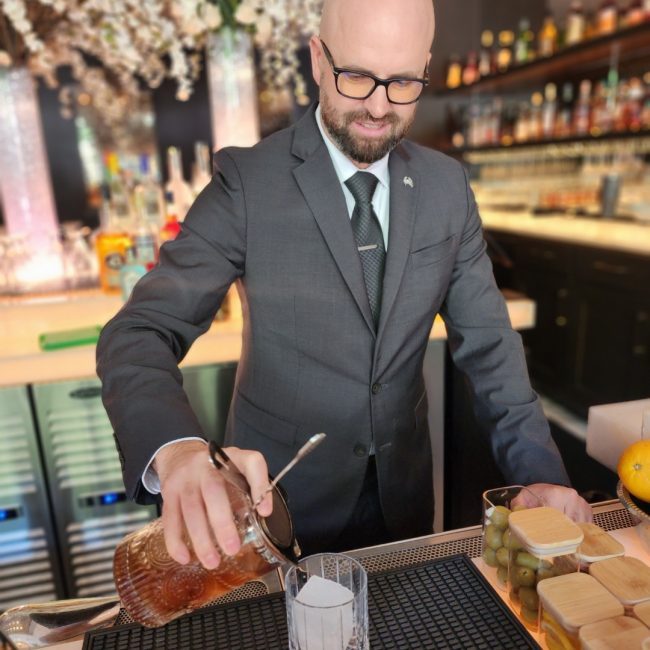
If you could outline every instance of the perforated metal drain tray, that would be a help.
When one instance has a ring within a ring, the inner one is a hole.
[[[492,649],[512,650],[540,648],[489,585],[466,555],[458,555],[429,562],[423,565],[372,574],[369,578],[369,626],[370,646],[373,650],[410,648],[443,650]],[[285,649],[288,644],[283,592],[259,598],[213,606],[184,617],[158,629],[148,630],[134,624],[91,633],[85,638],[84,650],[104,650],[141,649],[172,650],[199,649],[234,650]]]
[[[364,565],[369,574],[370,594],[369,598],[371,649],[396,648],[532,648],[539,647],[523,632],[524,645],[503,646],[501,636],[496,644],[480,645],[479,639],[465,640],[459,645],[440,645],[439,640],[430,645],[418,639],[418,631],[431,628],[420,617],[436,614],[437,603],[421,604],[409,603],[409,610],[400,614],[406,621],[417,613],[418,621],[400,641],[386,635],[384,626],[402,628],[400,623],[389,623],[397,613],[385,603],[396,582],[403,591],[411,580],[420,583],[418,600],[424,602],[430,597],[428,581],[435,580],[427,572],[438,572],[461,561],[465,566],[460,571],[464,578],[477,585],[478,598],[488,598],[490,610],[495,617],[506,616],[508,629],[523,630],[470,561],[449,556],[460,553],[477,558],[481,552],[480,527],[464,529],[352,552]],[[265,594],[281,589],[281,581],[277,579],[265,584],[254,582],[207,607],[156,630],[149,630],[134,624],[125,612],[120,615],[114,628],[92,632],[85,639],[83,650],[180,649],[185,648],[243,650],[285,649],[287,645],[284,600],[283,593]],[[636,524],[617,500],[594,506],[594,522],[606,530],[625,528]],[[458,625],[455,634],[477,627],[485,613],[471,615],[465,608],[472,625]],[[464,608],[472,603],[463,603]],[[221,637],[216,638],[217,629]]]

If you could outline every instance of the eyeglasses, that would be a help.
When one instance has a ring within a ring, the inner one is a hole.
[[[397,78],[381,79],[369,73],[336,67],[331,54],[325,43],[320,40],[325,55],[332,69],[335,79],[336,88],[339,94],[351,99],[365,99],[371,96],[378,86],[382,86],[386,88],[387,97],[389,102],[402,105],[414,103],[420,98],[424,88],[430,82],[425,78]],[[425,66],[424,75],[428,72]]]

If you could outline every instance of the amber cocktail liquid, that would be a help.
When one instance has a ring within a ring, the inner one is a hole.
[[[123,539],[117,547],[114,559],[114,576],[116,586],[122,605],[135,621],[149,627],[157,627],[212,601],[249,581],[260,577],[295,557],[295,541],[290,517],[284,500],[278,491],[274,492],[273,514],[268,518],[260,518],[254,509],[248,495],[226,483],[231,505],[242,544],[240,551],[233,557],[223,555],[217,569],[207,570],[201,565],[190,546],[191,559],[188,564],[182,565],[173,560],[167,552],[164,540],[162,522],[159,518]]]

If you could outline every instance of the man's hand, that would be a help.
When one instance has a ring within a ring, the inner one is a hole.
[[[190,559],[190,553],[182,537],[184,528],[186,529],[197,557],[206,569],[216,568],[220,561],[220,550],[227,555],[235,555],[241,546],[223,479],[210,460],[207,446],[201,441],[182,441],[159,450],[155,458],[154,467],[159,477],[164,504],[162,518],[166,547],[171,557],[181,564],[186,564]],[[267,465],[263,456],[258,452],[229,447],[225,449],[228,455],[246,477],[250,486],[253,503],[269,485]],[[272,496],[269,492],[256,509],[261,516],[269,516],[272,510]],[[217,541],[218,549],[213,540]]]
[[[541,498],[545,505],[558,509],[576,522],[591,522],[593,518],[591,506],[573,489],[558,485],[542,483],[527,485],[527,489],[537,497]],[[526,491],[522,491],[513,501],[513,505],[523,505],[527,507],[533,507],[537,505],[534,500]]]

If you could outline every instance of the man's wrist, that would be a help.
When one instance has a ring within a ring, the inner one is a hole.
[[[141,478],[142,483],[144,487],[150,494],[156,495],[161,493],[159,476],[156,462],[162,453],[162,460],[159,466],[164,466],[166,461],[165,457],[169,448],[172,452],[175,447],[178,453],[178,445],[184,445],[194,443],[198,449],[202,449],[207,444],[204,439],[197,437],[187,437],[171,441],[160,447],[152,456],[146,466]]]
[[[154,456],[152,467],[157,472],[166,465],[169,459],[183,453],[194,451],[204,451],[207,445],[206,441],[200,438],[186,438],[168,443],[159,449]]]

